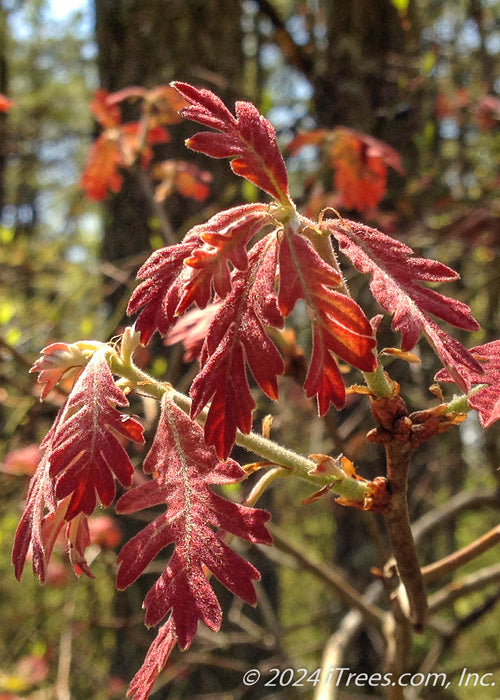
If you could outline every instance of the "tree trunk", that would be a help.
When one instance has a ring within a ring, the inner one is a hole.
[[[240,92],[243,66],[240,20],[240,3],[233,0],[217,0],[208,4],[205,0],[170,0],[166,2],[162,0],[95,0],[96,33],[99,52],[98,66],[101,85],[111,92],[127,86],[138,85],[150,87],[176,79],[215,86],[220,97],[231,99]],[[107,217],[102,254],[103,258],[110,261],[148,252],[150,248],[151,229],[149,223],[152,213],[150,202],[134,178],[127,175],[121,192],[109,199],[106,205]],[[192,203],[173,198],[168,203],[168,214],[175,230],[193,213]],[[189,131],[181,125],[166,150],[165,157],[185,159],[188,155],[182,141]]]

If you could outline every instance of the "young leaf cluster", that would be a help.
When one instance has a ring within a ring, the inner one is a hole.
[[[458,383],[486,426],[500,417],[500,353],[497,342],[468,350],[439,325],[435,318],[464,330],[478,329],[469,307],[426,285],[456,280],[456,273],[441,263],[415,256],[410,247],[371,227],[338,218],[312,221],[299,213],[290,197],[287,172],[272,124],[247,102],[237,102],[234,115],[213,92],[176,82],[168,93],[123,91],[113,97],[98,95],[93,108],[105,131],[94,144],[82,184],[96,198],[120,186],[127,142],[135,156],[148,159],[153,130],[138,143],[139,126],[123,127],[117,105],[122,99],[139,98],[151,105],[168,95],[169,106],[179,103],[181,116],[206,128],[186,141],[189,148],[215,158],[230,158],[232,170],[261,189],[271,201],[234,206],[191,228],[179,243],[156,250],[138,271],[139,284],[129,300],[128,313],[136,316],[136,333],[125,331],[120,348],[92,341],[48,346],[32,369],[39,372],[43,400],[61,379],[74,379],[68,395],[42,445],[43,455],[30,486],[26,506],[16,534],[13,557],[16,576],[20,579],[30,547],[35,574],[43,581],[56,537],[64,536],[76,572],[92,575],[84,557],[88,539],[87,519],[98,505],[109,506],[116,496],[116,480],[125,492],[117,502],[117,512],[126,514],[161,505],[162,511],[123,547],[118,558],[117,588],[129,587],[165,549],[170,548],[165,568],[145,598],[146,624],[162,626],[129,690],[137,700],[145,700],[176,643],[183,650],[190,647],[200,621],[216,632],[221,627],[222,611],[209,580],[212,575],[247,603],[255,605],[258,571],[230,547],[227,539],[233,535],[252,543],[271,544],[266,511],[227,500],[213,490],[214,486],[239,482],[247,474],[230,456],[238,433],[250,433],[255,405],[250,386],[251,377],[270,399],[279,399],[278,378],[286,366],[274,338],[300,300],[311,323],[312,348],[303,387],[308,397],[316,397],[320,415],[343,406],[347,395],[339,361],[362,371],[372,395],[383,385],[387,397],[392,392],[377,358],[374,325],[347,292],[330,240],[331,236],[359,272],[370,275],[370,288],[376,300],[392,317],[393,330],[401,333],[402,351],[412,350],[422,332],[445,366],[437,378]],[[190,388],[190,416],[177,405],[173,389],[150,380],[136,368],[131,357],[139,341],[147,345],[156,332],[170,341],[177,325],[195,309],[203,331],[195,336],[200,366]],[[134,486],[134,466],[126,450],[127,443],[143,443],[143,429],[138,419],[120,411],[129,405],[126,393],[132,389],[161,399],[161,413],[154,440],[143,464],[144,478]],[[345,473],[335,464],[330,479],[340,481]],[[312,462],[310,475],[321,472]]]

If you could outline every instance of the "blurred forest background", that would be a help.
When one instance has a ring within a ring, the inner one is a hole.
[[[500,337],[500,2],[493,0],[96,0],[66,3],[43,0],[0,0],[0,91],[15,103],[0,119],[0,698],[101,700],[124,697],[128,681],[140,665],[154,633],[143,627],[141,608],[147,580],[120,594],[114,591],[115,552],[138,522],[113,519],[111,510],[93,518],[92,568],[97,580],[75,579],[63,553],[50,567],[50,581],[41,588],[28,570],[19,585],[10,566],[10,549],[29,479],[39,457],[38,445],[64,396],[58,394],[42,405],[29,366],[49,342],[113,338],[121,325],[138,266],[161,244],[165,219],[175,240],[223,206],[254,199],[257,193],[230,173],[227,164],[194,155],[182,145],[193,125],[169,125],[170,142],[155,150],[155,160],[184,160],[212,173],[209,197],[187,197],[173,190],[162,203],[151,200],[152,184],[134,171],[125,175],[122,190],[99,202],[88,199],[79,182],[87,153],[99,129],[88,106],[97,87],[112,91],[138,84],[149,88],[177,79],[209,87],[231,104],[236,99],[251,99],[274,124],[284,150],[298,132],[346,126],[378,138],[399,152],[405,173],[390,168],[386,195],[378,207],[346,203],[332,185],[330,141],[315,139],[287,156],[296,201],[314,215],[326,204],[379,228],[412,246],[419,254],[438,259],[460,271],[461,280],[443,291],[470,304],[483,330],[460,339],[469,347]],[[257,610],[249,610],[220,592],[226,617],[219,636],[202,629],[188,654],[175,654],[154,698],[312,698],[312,688],[244,690],[241,673],[251,667],[319,667],[327,641],[347,648],[342,664],[360,672],[380,672],[376,639],[361,623],[348,630],[347,609],[329,585],[329,571],[342,570],[361,593],[374,581],[370,569],[384,564],[387,547],[378,517],[339,507],[331,497],[302,507],[309,490],[284,482],[259,504],[272,510],[277,544],[271,551],[256,549],[248,554],[263,574]],[[474,412],[461,427],[425,444],[415,456],[411,479],[411,506],[423,565],[468,544],[498,523],[500,434],[495,427],[484,433]],[[436,607],[428,631],[416,640],[411,671],[446,671],[453,680],[464,666],[496,672],[497,688],[420,689],[409,697],[494,699],[500,697],[500,570],[494,548],[438,585],[483,577],[490,584]],[[283,401],[275,406],[258,396],[258,418],[273,413],[273,437],[302,453],[346,453],[368,479],[384,472],[382,454],[363,437],[372,426],[367,400],[354,398],[339,416],[332,409],[322,422],[295,380],[302,374],[310,343],[298,313],[287,341],[288,372],[279,385]],[[437,403],[428,389],[438,368],[432,355],[422,344],[418,366],[394,360],[390,372],[400,382],[411,411]],[[180,346],[156,345],[142,358],[149,371],[187,391],[192,373]],[[371,316],[379,312],[367,295],[367,279],[347,273],[352,293]],[[386,318],[379,333],[384,345],[397,345]],[[133,407],[153,422],[152,407]],[[241,497],[249,487],[244,483],[234,495]],[[377,689],[355,689],[360,697]]]

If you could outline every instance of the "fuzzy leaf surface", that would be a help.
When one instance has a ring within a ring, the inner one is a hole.
[[[205,427],[205,436],[209,444],[215,445],[218,454],[222,459],[228,456],[233,446],[238,428],[246,434],[251,430],[252,416],[255,403],[250,393],[245,366],[247,362],[250,370],[261,388],[271,398],[276,399],[278,395],[277,376],[284,371],[284,364],[280,354],[264,329],[264,325],[280,327],[284,324],[278,306],[274,288],[276,272],[277,242],[276,232],[272,232],[255,244],[248,257],[248,266],[246,270],[236,270],[232,278],[232,291],[222,303],[212,322],[202,349],[200,361],[201,369],[191,386],[192,406],[192,416],[196,417],[205,405],[211,401]]]
[[[401,332],[401,346],[404,351],[409,351],[415,346],[422,331],[442,362],[450,371],[461,387],[466,388],[466,376],[471,370],[481,373],[481,367],[471,354],[456,340],[438,326],[430,314],[456,327],[471,331],[480,328],[467,305],[423,285],[422,282],[443,282],[458,279],[458,273],[440,262],[415,256],[411,248],[375,229],[353,221],[324,220],[322,226],[336,237],[343,252],[360,272],[371,274],[370,288],[377,301],[393,316],[392,329]]]
[[[55,493],[58,500],[71,496],[65,516],[67,522],[81,512],[89,515],[94,511],[98,497],[103,506],[110,505],[115,495],[115,476],[125,488],[131,485],[133,468],[129,458],[118,437],[143,443],[143,430],[141,424],[133,418],[119,412],[115,406],[128,406],[128,401],[123,393],[115,384],[103,351],[99,351],[94,354],[77,381],[67,401],[51,442],[49,475],[55,482]]]
[[[489,427],[500,418],[500,341],[496,340],[480,346],[473,347],[470,351],[471,355],[479,362],[483,372],[478,372],[471,370],[465,374],[465,379],[468,391],[475,385],[480,385],[479,389],[473,392],[468,398],[468,403],[472,409],[477,410],[481,424],[485,428]],[[436,380],[444,382],[453,382],[457,380],[444,368],[436,376]]]
[[[280,280],[279,295],[279,307],[284,316],[290,315],[298,299],[304,299],[311,317],[313,329],[313,348],[308,373],[304,384],[308,397],[317,396],[320,415],[325,415],[332,401],[336,407],[342,407],[345,401],[345,388],[339,369],[332,352],[353,366],[368,372],[374,371],[376,362],[373,352],[375,344],[370,323],[359,306],[351,298],[333,289],[342,283],[340,273],[323,260],[304,236],[295,233],[290,229],[286,229],[280,246],[279,259]]]
[[[154,684],[167,662],[169,657],[177,642],[172,617],[169,617],[166,623],[159,628],[157,636],[150,646],[143,663],[141,667],[134,676],[129,686],[128,694],[135,700],[147,700],[149,697]]]
[[[209,90],[196,88],[186,83],[174,82],[172,84],[186,100],[190,104],[179,112],[182,116],[212,129],[220,133],[206,132],[197,133],[186,142],[189,148],[215,158],[231,158],[231,167],[235,174],[242,176],[279,201],[286,202],[289,197],[287,171],[277,143],[275,130],[268,120],[260,114],[254,105],[248,102],[236,102],[235,107],[235,117],[219,98]]]
[[[190,269],[189,278],[185,281],[182,297],[175,313],[180,315],[194,302],[201,308],[205,307],[212,297],[212,288],[221,300],[225,298],[231,289],[231,282],[229,262],[238,270],[244,270],[248,267],[247,244],[261,229],[269,223],[268,205],[256,203],[244,205],[220,212],[204,223],[192,228],[191,234],[197,236],[201,243],[184,262]]]
[[[270,515],[263,510],[246,507],[227,500],[211,491],[211,485],[238,482],[246,475],[234,460],[220,461],[214,449],[206,444],[201,427],[191,419],[166,396],[162,403],[162,411],[156,435],[144,464],[144,471],[154,475],[153,479],[124,494],[116,505],[119,513],[131,513],[153,505],[166,504],[166,510],[125,545],[118,556],[117,588],[124,589],[134,582],[161,550],[173,543],[174,551],[165,570],[148,593],[144,602],[146,625],[157,625],[171,610],[171,619],[179,645],[183,650],[190,646],[200,620],[213,630],[220,629],[222,615],[220,606],[206,576],[207,569],[232,592],[250,604],[255,604],[256,596],[252,581],[260,578],[258,571],[228,546],[214,529],[221,529],[251,542],[271,543],[271,538],[264,525]]]
[[[16,531],[12,553],[12,560],[16,578],[21,579],[28,552],[31,545],[32,563],[33,571],[42,584],[46,579],[48,565],[55,542],[65,526],[66,548],[75,572],[79,576],[83,573],[92,578],[92,574],[85,559],[85,550],[90,541],[86,516],[81,512],[68,524],[66,518],[70,497],[58,502],[56,495],[54,479],[50,475],[51,458],[56,440],[57,428],[64,412],[64,406],[59,412],[54,424],[42,443],[43,455],[31,480],[24,510]]]
[[[156,330],[164,337],[174,322],[178,305],[184,291],[184,285],[190,274],[189,268],[184,265],[184,260],[192,255],[197,248],[201,246],[202,242],[197,235],[188,234],[181,243],[159,249],[150,256],[138,271],[137,278],[141,281],[130,297],[127,309],[128,315],[139,314],[135,324],[136,328],[141,334],[141,342],[145,344],[149,343]]]

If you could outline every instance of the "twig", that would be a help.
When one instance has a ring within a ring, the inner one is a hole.
[[[366,482],[360,481],[353,477],[314,473],[317,466],[315,462],[284,447],[256,433],[243,434],[238,431],[236,438],[236,444],[259,456],[271,464],[282,466],[291,471],[295,477],[302,479],[314,484],[316,488],[326,486],[333,492],[357,503],[363,504],[371,492]],[[190,398],[172,388],[171,385],[159,382],[138,368],[130,362],[125,363],[118,356],[113,354],[110,358],[110,364],[113,372],[128,380],[133,387],[139,392],[160,400],[166,392],[170,392],[175,403],[186,412],[190,412],[192,402]],[[204,424],[207,414],[206,409],[197,416],[199,423]]]
[[[343,667],[345,655],[351,643],[362,627],[365,621],[359,610],[350,610],[344,617],[337,630],[328,640],[324,648],[321,665],[321,672],[319,684],[315,687],[314,700],[336,700],[342,689],[337,685],[339,670]],[[381,582],[377,581],[369,586],[363,597],[366,603],[371,604],[375,603],[382,590]],[[332,673],[333,669],[337,673]]]
[[[407,443],[393,439],[386,447],[388,485],[391,495],[391,506],[389,512],[384,514],[384,518],[388,532],[390,542],[400,578],[405,590],[409,605],[408,617],[418,631],[422,630],[425,622],[427,611],[427,601],[426,592],[410,524],[407,500],[407,491],[408,473],[412,452],[411,446]],[[405,601],[401,600],[402,609],[405,610]]]
[[[453,604],[456,600],[460,598],[481,590],[489,585],[500,581],[500,564],[496,564],[491,566],[485,567],[465,577],[458,581],[454,581],[441,589],[433,595],[429,597],[429,613],[433,614],[444,608]]]
[[[139,165],[135,165],[132,171],[147,198],[155,216],[158,218],[160,231],[163,242],[167,245],[172,245],[177,243],[178,241],[173,228],[168,218],[162,205],[156,200],[152,186],[149,177]]]
[[[438,526],[442,526],[462,512],[480,507],[485,505],[495,507],[500,507],[500,494],[491,489],[477,490],[479,491],[460,493],[451,497],[446,503],[441,506],[430,511],[417,520],[412,527],[413,536],[417,544],[427,533],[435,531]]]
[[[359,611],[365,621],[380,631],[382,631],[384,620],[384,616],[380,609],[366,601],[360,593],[350,584],[332,567],[313,558],[288,538],[281,528],[275,525],[268,526],[277,547],[294,556],[304,569],[309,571],[328,584],[345,604]]]
[[[31,367],[31,362],[27,360],[27,358],[14,347],[6,341],[0,336],[0,347],[7,351],[23,368],[28,369]]]
[[[500,525],[499,525],[467,546],[432,564],[422,568],[422,575],[425,581],[429,582],[454,571],[461,566],[476,558],[499,542],[500,542]]]

